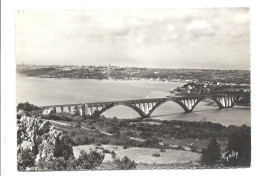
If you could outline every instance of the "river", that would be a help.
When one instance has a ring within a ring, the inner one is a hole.
[[[89,102],[127,100],[149,98],[159,98],[171,95],[169,91],[184,84],[180,82],[159,82],[143,80],[133,80],[129,81],[121,80],[101,80],[79,79],[55,79],[45,78],[27,77],[24,75],[17,74],[16,79],[17,103],[29,101],[27,102],[40,106],[44,105],[67,104]],[[211,101],[205,101],[199,103],[195,108],[193,113],[184,113],[182,108],[178,104],[171,102],[165,103],[156,109],[151,116],[150,118],[166,120],[177,120],[200,121],[208,121],[222,124],[226,126],[231,125],[243,125],[241,124],[251,125],[251,114],[250,109],[247,108],[235,107],[228,109],[219,110],[217,104]],[[130,108],[123,106],[117,106],[103,113],[106,117],[131,118],[139,117],[138,113]]]

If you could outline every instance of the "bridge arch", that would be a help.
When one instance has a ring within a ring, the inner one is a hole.
[[[195,109],[198,104],[204,100],[208,99],[213,101],[214,102],[218,105],[219,109],[223,109],[224,108],[222,104],[217,98],[211,97],[204,97],[200,99],[194,104],[194,105],[192,109],[192,111]]]
[[[100,116],[101,114],[110,109],[117,106],[124,106],[129,107],[134,110],[139,114],[141,118],[145,118],[147,116],[142,110],[137,107],[133,105],[123,104],[117,105],[119,104],[112,104],[108,105],[103,108],[94,115],[96,115]]]
[[[190,111],[189,110],[186,105],[181,102],[172,100],[171,99],[167,99],[165,100],[160,102],[155,105],[149,112],[147,116],[150,117],[153,112],[159,107],[164,104],[168,102],[172,102],[177,104],[181,106],[182,109],[186,112]]]

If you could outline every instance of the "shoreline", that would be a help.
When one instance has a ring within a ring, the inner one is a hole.
[[[32,76],[27,76],[26,74],[16,73],[16,75],[23,75],[24,77],[33,78],[49,79],[58,80],[90,80],[107,81],[111,81],[109,80],[116,81],[143,81],[163,83],[172,83],[170,82],[184,83],[182,84],[187,83],[191,81],[180,80],[182,79],[170,80],[158,80],[142,78],[138,79],[109,79],[87,78],[83,79],[85,78],[65,78],[49,77]]]
[[[193,82],[192,80],[172,79],[174,80],[157,80],[144,78],[136,79],[107,79],[89,78],[65,78],[49,77],[31,76],[27,76],[26,74],[16,73],[16,75],[22,75],[29,78],[39,78],[44,79],[61,80],[89,80],[106,81],[123,81],[127,82],[136,81],[143,81],[157,83],[179,83],[184,84]],[[230,87],[230,89],[248,89],[248,87]],[[169,93],[173,94],[172,92],[175,90],[169,90]],[[250,87],[249,89],[251,90]]]

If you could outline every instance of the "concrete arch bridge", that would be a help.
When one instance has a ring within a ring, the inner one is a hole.
[[[65,109],[67,109],[67,112],[72,114],[73,107],[79,111],[81,115],[86,116],[84,115],[89,115],[95,117],[97,117],[109,109],[116,106],[123,105],[129,107],[133,109],[143,118],[149,118],[155,109],[156,109],[161,105],[167,102],[174,102],[181,106],[186,113],[191,113],[196,106],[203,100],[208,99],[213,100],[219,107],[219,109],[230,108],[234,106],[236,102],[243,98],[243,95],[233,94],[213,94],[211,95],[196,95],[178,96],[162,98],[144,99],[118,101],[100,102],[88,103],[70,104],[60,105],[44,106],[40,108],[47,109],[45,108],[51,109],[55,112],[57,112],[57,108],[60,108],[60,112],[63,114]]]

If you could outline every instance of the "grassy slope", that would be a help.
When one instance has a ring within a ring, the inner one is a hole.
[[[125,156],[129,157],[130,159],[135,161],[136,163],[159,164],[183,163],[185,163],[200,160],[200,154],[188,151],[172,150],[170,149],[165,152],[160,152],[160,149],[146,148],[137,147],[133,147],[125,149],[124,150],[122,146],[110,145],[102,145],[102,147],[100,146],[97,150],[97,151],[102,152],[102,148],[106,149],[112,152],[113,150],[117,155],[117,157],[121,159]],[[92,149],[93,150],[97,149],[95,145],[84,145],[80,146],[77,146],[73,147],[73,150],[75,157],[78,157],[81,150],[88,152]],[[113,161],[112,157],[110,153],[106,153],[105,156],[104,162]],[[161,157],[153,157],[152,155],[156,153],[161,155],[159,156]]]

